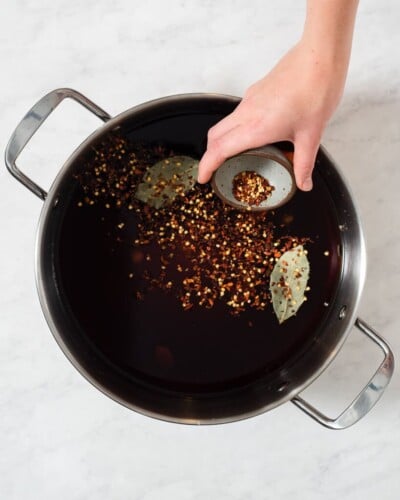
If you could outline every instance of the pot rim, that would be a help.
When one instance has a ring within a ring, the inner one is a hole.
[[[158,105],[179,100],[207,99],[224,100],[234,103],[240,102],[240,98],[230,95],[214,93],[185,93],[172,95],[151,100],[132,107],[115,116],[91,133],[73,152],[61,167],[49,189],[40,214],[36,232],[35,247],[35,274],[37,291],[44,316],[52,334],[60,348],[71,363],[86,380],[108,397],[125,407],[138,413],[164,421],[183,424],[214,424],[225,423],[243,420],[263,413],[291,400],[298,395],[324,372],[339,352],[348,336],[357,316],[357,310],[361,297],[366,275],[366,255],[365,242],[358,210],[352,193],[343,175],[323,146],[319,148],[334,167],[337,176],[344,190],[342,196],[348,198],[351,202],[353,214],[343,213],[345,232],[347,217],[351,223],[352,238],[352,245],[355,245],[353,260],[343,251],[342,272],[336,289],[341,290],[346,272],[351,275],[350,286],[347,304],[336,304],[336,312],[338,319],[343,307],[347,305],[347,314],[340,321],[343,333],[333,349],[320,366],[305,382],[298,385],[288,392],[282,392],[282,397],[269,404],[247,412],[226,417],[208,418],[196,418],[178,417],[149,410],[137,406],[117,395],[100,382],[80,364],[63,339],[62,335],[53,319],[45,289],[43,271],[40,259],[44,237],[45,227],[47,218],[51,216],[51,211],[58,202],[58,188],[69,168],[87,147],[102,135],[116,128],[127,118],[137,113]],[[347,284],[350,278],[346,277]]]

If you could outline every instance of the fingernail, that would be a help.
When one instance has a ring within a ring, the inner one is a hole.
[[[313,187],[313,183],[311,177],[308,178],[303,181],[303,182],[301,187],[303,191],[310,191]]]

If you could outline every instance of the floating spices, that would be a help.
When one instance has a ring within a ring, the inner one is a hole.
[[[274,187],[269,184],[268,180],[256,172],[252,171],[241,171],[233,179],[232,193],[237,200],[250,206],[258,206],[269,197],[274,189]]]
[[[156,288],[175,295],[181,303],[183,310],[190,310],[194,307],[211,308],[218,302],[226,305],[232,314],[236,315],[248,309],[263,310],[269,306],[271,299],[267,281],[276,261],[284,252],[306,242],[305,238],[297,238],[290,236],[277,238],[274,233],[274,227],[266,212],[259,213],[238,211],[226,205],[214,194],[209,185],[196,185],[186,195],[175,200],[172,204],[156,210],[152,209],[148,213],[140,212],[142,221],[139,227],[139,237],[135,239],[135,245],[145,247],[153,245],[160,249],[161,254],[159,270],[144,274],[144,278],[150,289]]]
[[[275,265],[270,277],[270,286],[274,311],[280,324],[295,314],[306,299],[305,292],[307,289],[307,283],[309,278],[310,268],[309,262],[307,256],[307,252],[301,244],[283,253]]]
[[[214,193],[210,185],[195,184],[197,173],[197,161],[185,156],[176,156],[162,147],[145,147],[130,143],[120,136],[112,136],[96,147],[77,177],[83,189],[81,205],[101,205],[111,220],[117,217],[115,227],[115,240],[124,245],[129,245],[129,259],[126,276],[131,279],[133,300],[143,300],[155,290],[174,296],[184,310],[189,311],[195,308],[211,309],[217,304],[223,304],[231,314],[237,315],[247,310],[265,310],[271,304],[271,293],[268,286],[268,278],[282,255],[306,243],[307,239],[286,234],[278,237],[275,233],[275,227],[268,212],[243,212],[224,204]],[[263,196],[274,188],[261,182],[265,190]],[[255,201],[260,203],[259,194]]]
[[[198,161],[188,156],[174,156],[159,161],[155,164],[147,168],[142,181],[139,185],[135,194],[136,198],[155,208],[159,208],[172,202],[176,197],[185,195],[194,185],[196,181],[198,169]]]

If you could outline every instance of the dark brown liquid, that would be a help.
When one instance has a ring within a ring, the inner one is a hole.
[[[314,190],[310,193],[297,192],[291,202],[270,216],[277,227],[276,235],[292,235],[311,238],[313,242],[307,245],[311,269],[308,298],[295,316],[279,326],[271,305],[263,312],[251,310],[234,317],[222,303],[218,303],[211,309],[196,307],[184,312],[177,298],[160,290],[155,290],[145,295],[144,300],[137,300],[134,292],[136,283],[128,277],[132,269],[132,242],[135,238],[136,219],[133,212],[126,210],[108,210],[100,205],[78,207],[77,203],[83,195],[77,183],[62,224],[59,251],[59,281],[81,330],[109,362],[130,377],[137,378],[178,391],[197,393],[228,388],[239,382],[247,383],[268,372],[281,368],[300,353],[313,340],[318,325],[327,312],[326,303],[330,304],[336,288],[340,263],[338,252],[338,228],[329,196],[321,176],[316,172],[314,176]],[[191,117],[183,115],[141,128],[130,133],[131,140],[147,140],[151,138],[168,144],[177,153],[200,157],[204,149],[204,131],[218,119],[213,115],[196,115],[193,119],[196,126],[188,127]],[[122,220],[126,225],[119,233],[116,227]],[[289,217],[294,217],[290,223],[280,227]]]

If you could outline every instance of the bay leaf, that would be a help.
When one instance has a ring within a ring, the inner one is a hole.
[[[170,204],[177,196],[186,194],[195,184],[197,177],[199,161],[188,156],[179,155],[164,159],[147,168],[142,181],[139,185],[135,194],[136,198],[145,203],[157,209],[163,206]]]
[[[280,324],[295,314],[306,299],[305,293],[310,272],[310,266],[305,249],[301,244],[285,252],[276,263],[270,277],[270,289],[274,311]]]

